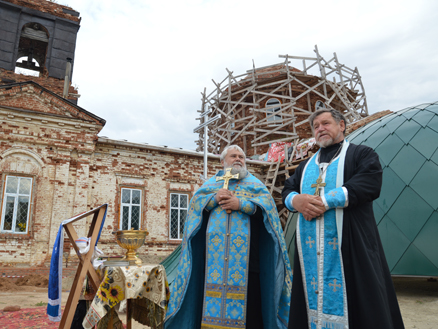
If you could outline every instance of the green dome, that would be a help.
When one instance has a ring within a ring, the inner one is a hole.
[[[383,170],[383,183],[380,197],[374,202],[374,213],[391,274],[396,275],[415,275],[438,276],[438,133],[438,102],[408,108],[391,114],[370,123],[350,134],[346,139],[355,144],[363,144],[371,147],[378,153]]]
[[[368,145],[378,153],[383,170],[383,182],[380,196],[373,204],[376,221],[391,274],[396,275],[438,276],[438,102],[429,104],[424,104],[398,111],[371,122],[350,134],[347,138],[351,143]],[[285,229],[285,237],[291,262],[293,260],[295,232],[297,216],[292,215]]]

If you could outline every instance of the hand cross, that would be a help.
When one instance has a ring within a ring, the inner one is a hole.
[[[237,179],[239,178],[239,174],[232,175],[231,172],[231,168],[227,168],[224,176],[220,176],[216,177],[216,181],[222,181],[223,179],[224,183],[223,188],[228,190],[228,186],[230,178],[231,179]]]

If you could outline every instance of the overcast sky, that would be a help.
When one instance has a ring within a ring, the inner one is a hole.
[[[308,0],[304,1],[288,0],[253,1],[243,0],[131,0],[127,1],[107,0],[59,0],[58,3],[67,5],[80,12],[82,19],[77,39],[73,78],[73,84],[77,86],[81,95],[77,105],[107,120],[106,125],[99,135],[129,141],[194,149],[197,136],[192,130],[200,123],[196,119],[201,105],[201,93],[205,86],[210,93],[214,86],[212,80],[221,81],[227,76],[226,68],[238,75],[252,68],[252,59],[258,67],[280,63],[279,54],[314,57],[315,44],[326,61],[331,59],[335,51],[340,62],[351,68],[358,67],[364,85],[370,114],[387,109],[395,111],[422,103],[438,101],[438,0],[333,0]]]

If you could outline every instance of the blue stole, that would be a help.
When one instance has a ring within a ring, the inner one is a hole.
[[[342,192],[345,156],[349,143],[345,141],[340,154],[327,168],[322,178],[326,184],[322,191],[321,195],[325,195],[330,208],[320,218],[306,221],[301,213],[297,224],[297,244],[304,286],[309,324],[309,329],[329,328],[344,329],[348,328],[348,314],[345,281],[343,267],[341,251],[342,236],[343,206],[345,202],[345,197]],[[313,195],[316,189],[311,186],[319,176],[320,167],[317,161],[319,150],[307,163],[301,179],[301,193]],[[331,208],[337,204],[340,208]]]
[[[250,217],[241,211],[233,211],[229,215],[220,207],[212,208],[206,234],[207,256],[204,269],[193,266],[192,249],[197,247],[191,243],[202,226],[204,210],[213,199],[217,191],[223,187],[223,182],[216,182],[216,176],[214,176],[201,186],[192,198],[184,229],[184,235],[177,275],[171,287],[171,295],[166,316],[165,328],[205,328],[245,328],[249,253],[250,229]],[[262,301],[263,316],[265,327],[286,329],[289,316],[292,275],[282,230],[275,203],[266,187],[254,175],[250,175],[238,181],[231,180],[229,187],[240,200],[242,206],[249,200],[262,209],[263,217],[260,236],[260,279],[266,281],[261,285],[262,295],[269,297]],[[192,284],[193,280],[205,280],[203,284],[204,290],[201,325],[190,310],[195,297],[200,294],[199,285]],[[200,271],[205,272],[205,277],[196,277]],[[222,176],[223,170],[216,175]]]
[[[210,214],[207,230],[207,249],[204,298],[202,322],[201,328],[214,328],[210,325],[229,328],[245,328],[246,317],[247,292],[249,257],[250,225],[250,216],[240,211],[232,211],[229,215],[220,207],[216,207]]]

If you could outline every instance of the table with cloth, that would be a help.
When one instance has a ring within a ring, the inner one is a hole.
[[[123,301],[127,300],[127,307],[128,329],[130,326],[130,321],[131,317],[140,323],[157,329],[162,328],[165,316],[170,293],[165,268],[161,265],[146,265],[136,266],[113,267],[104,267],[104,277],[83,322],[84,329],[90,329],[96,326],[99,328],[107,328],[113,326],[113,328],[121,327],[121,323],[114,308],[118,304]]]

